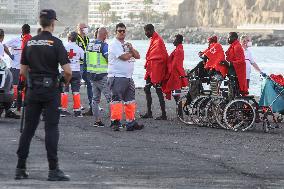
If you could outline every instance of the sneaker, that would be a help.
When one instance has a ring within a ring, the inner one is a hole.
[[[82,112],[80,111],[74,111],[74,116],[77,117],[83,117]]]
[[[134,131],[135,130],[134,127],[137,123],[136,121],[131,121],[133,122],[127,122],[126,125],[126,131]]]
[[[10,110],[8,110],[5,115],[5,118],[7,118],[20,119],[21,117],[21,116]]]
[[[49,170],[48,177],[48,179],[46,180],[51,181],[70,181],[70,177],[69,175],[65,175],[63,171],[58,168],[54,170]]]
[[[120,127],[121,125],[120,121],[116,120],[111,122],[111,126],[109,127],[111,127],[113,131],[120,131]]]
[[[13,108],[17,108],[17,101],[13,101],[11,107],[11,108],[15,109]]]
[[[104,109],[103,108],[99,106],[99,111],[103,111]]]
[[[61,110],[60,115],[60,117],[64,117],[72,115],[66,110]]]
[[[41,115],[42,117],[41,116],[41,121],[45,121],[46,120],[45,111],[43,111]]]
[[[84,111],[86,109],[82,106],[80,107],[81,111]]]
[[[91,109],[87,110],[89,111],[83,113],[83,116],[93,116],[93,113]]]
[[[134,124],[134,129],[137,130],[141,130],[145,127],[144,126],[142,123],[141,125],[136,122],[135,126]]]
[[[154,119],[157,120],[167,120],[167,116],[165,115],[161,115],[163,116],[160,116]]]
[[[135,121],[133,121],[126,124],[126,131],[129,131],[140,130],[144,128],[144,125],[140,125]]]
[[[143,115],[140,115],[140,117],[144,119],[153,118],[152,113],[147,113]]]
[[[100,121],[98,121],[94,123],[93,126],[96,127],[104,127],[105,125]]]
[[[25,170],[27,169],[23,169],[17,168],[16,171],[14,180],[15,178],[15,180],[28,179],[29,173]]]

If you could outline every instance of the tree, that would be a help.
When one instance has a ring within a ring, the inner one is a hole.
[[[128,16],[130,18],[131,22],[133,21],[136,16],[133,12],[130,12]]]
[[[110,21],[113,23],[119,21],[120,17],[117,16],[115,11],[113,11],[112,13],[111,11]]]
[[[108,18],[108,14],[111,8],[111,7],[110,3],[105,2],[101,2],[103,3],[100,3],[98,9],[101,15],[102,23],[102,24],[106,24]]]
[[[151,0],[145,0],[143,1],[146,15],[146,21],[149,22],[149,20],[151,12],[151,6],[153,3],[153,1]]]
[[[145,12],[140,12],[139,16],[140,20],[144,22],[147,21],[147,16]]]

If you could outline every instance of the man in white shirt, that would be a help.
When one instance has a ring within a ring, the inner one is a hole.
[[[124,109],[126,121],[126,131],[141,130],[144,126],[138,124],[135,120],[136,105],[135,100],[135,85],[131,75],[133,75],[135,59],[140,59],[140,55],[138,51],[133,48],[132,44],[125,42],[126,32],[126,26],[122,23],[116,24],[116,36],[113,40],[109,45],[108,68],[108,84],[112,93],[112,100],[110,104],[111,114],[111,126],[114,131],[119,131],[119,127],[121,126],[121,122]]]
[[[256,71],[257,71],[264,77],[267,75],[261,71],[261,70],[255,61],[249,48],[250,47],[252,46],[252,42],[250,37],[246,35],[242,35],[240,39],[241,44],[244,50],[246,65],[246,73],[247,85],[249,89],[250,78],[251,70],[251,64],[254,67]]]
[[[10,70],[13,76],[13,84],[14,96],[14,100],[18,99],[17,98],[18,93],[17,88],[19,82],[20,64],[21,57],[22,51],[22,37],[25,35],[30,33],[30,27],[28,24],[24,24],[22,27],[22,35],[18,37],[12,39],[6,42],[5,41],[4,47],[5,51],[7,54],[11,59],[11,66]]]
[[[7,118],[11,118],[18,119],[21,117],[18,115],[10,109],[12,104],[11,102],[4,102],[5,116]],[[3,44],[2,43],[4,39],[4,30],[2,29],[0,29],[0,59],[4,58],[4,54],[5,50],[3,49],[5,49]],[[0,118],[2,113],[3,112],[0,112]]]
[[[72,78],[70,82],[73,96],[73,108],[75,117],[83,117],[81,112],[80,91],[80,82],[81,78],[80,69],[80,60],[84,60],[84,50],[76,44],[76,42],[78,35],[76,32],[71,32],[68,36],[68,42],[65,46],[65,48],[68,53],[68,57],[70,61],[70,65],[72,72]],[[68,105],[68,99],[69,85],[65,87],[65,91],[61,94],[61,108],[62,108],[61,112],[61,116],[64,117],[71,114],[67,111]]]

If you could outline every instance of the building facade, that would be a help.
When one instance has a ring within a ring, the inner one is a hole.
[[[144,11],[150,7],[150,11],[154,11],[161,14],[166,13],[173,15],[177,14],[179,4],[184,0],[153,0],[152,4],[145,7],[144,2],[144,0],[89,0],[89,4],[88,21],[89,25],[99,25],[104,24],[103,21],[103,15],[99,10],[100,4],[103,3],[109,3],[111,8],[108,12],[110,12],[107,14],[112,14],[114,11],[116,16],[117,16],[119,21],[126,22],[126,23],[131,21],[134,19],[135,21],[135,16],[137,17],[140,13]],[[132,19],[131,17],[130,15],[132,15]],[[133,17],[134,14],[134,18]]]
[[[21,24],[25,23],[32,24],[36,24],[36,23],[38,19],[39,9],[39,0],[0,0],[0,17],[1,15],[0,23],[15,24]]]

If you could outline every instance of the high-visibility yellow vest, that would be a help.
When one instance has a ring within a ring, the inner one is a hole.
[[[107,59],[103,56],[102,51],[102,43],[100,44],[90,43],[87,48],[86,55],[87,72],[92,73],[107,73],[108,63]]]
[[[85,52],[89,43],[89,37],[85,36],[84,38],[82,37],[78,34],[78,37],[76,41],[76,44],[84,50],[84,52]],[[84,62],[84,60],[82,60],[81,59],[80,64],[83,64]],[[86,38],[86,43],[85,41]]]

